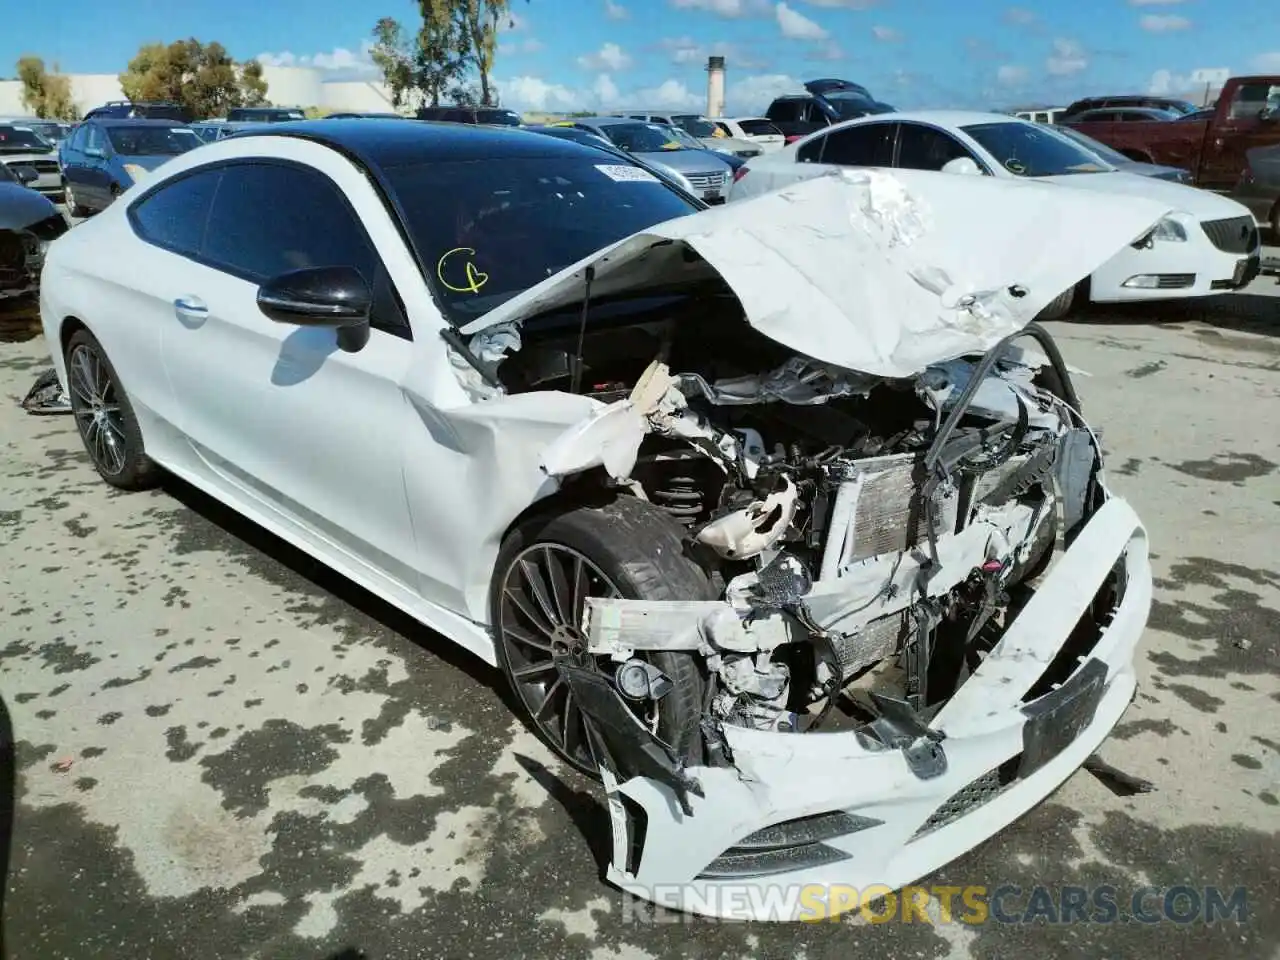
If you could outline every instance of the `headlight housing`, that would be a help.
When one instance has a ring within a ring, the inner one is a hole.
[[[1167,242],[1187,242],[1187,233],[1185,227],[1175,219],[1167,217],[1159,221],[1151,234],[1152,240]]]

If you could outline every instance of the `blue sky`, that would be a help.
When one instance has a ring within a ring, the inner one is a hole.
[[[505,104],[521,109],[571,110],[633,106],[698,109],[705,102],[705,56],[714,52],[728,57],[728,108],[735,113],[758,113],[773,96],[817,76],[837,76],[863,82],[878,96],[898,106],[1004,106],[1027,101],[1067,101],[1095,91],[1188,90],[1215,72],[1280,71],[1280,33],[1275,32],[1277,0],[1235,0],[1226,11],[1222,0],[1076,0],[1047,7],[1030,1],[1019,7],[1000,0],[527,0],[513,0],[516,26],[504,34],[495,72]],[[142,42],[190,37],[221,41],[239,60],[262,56],[267,63],[317,65],[339,79],[368,76],[367,39],[376,18],[388,14],[414,24],[417,4],[396,0],[373,4],[317,0],[60,0],[8,24],[0,35],[0,74],[10,73],[19,54],[34,53],[72,73],[119,73]]]

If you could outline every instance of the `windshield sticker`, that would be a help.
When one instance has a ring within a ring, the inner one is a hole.
[[[28,126],[21,126],[15,125],[11,127],[12,130],[26,132],[34,132],[33,128]]]
[[[445,252],[439,259],[437,265],[437,276],[440,282],[446,289],[456,293],[466,293],[477,294],[489,280],[489,275],[481,271],[470,258],[475,256],[476,249],[468,247],[458,247]],[[451,279],[446,279],[446,266]]]
[[[186,128],[180,127],[178,128],[170,128],[168,132],[175,133],[179,133],[194,132]]]
[[[649,182],[656,183],[661,182],[652,174],[643,168],[625,165],[613,165],[599,164],[594,167],[615,182]]]

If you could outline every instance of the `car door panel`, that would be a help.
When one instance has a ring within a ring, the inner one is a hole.
[[[255,302],[260,282],[291,269],[340,263],[358,266],[372,283],[381,275],[380,261],[341,192],[323,172],[297,164],[241,163],[224,166],[200,249],[198,271],[186,289],[176,290],[163,344],[164,359],[184,431],[194,452],[220,479],[406,589],[418,592],[417,553],[403,482],[404,433],[412,418],[400,386],[413,353],[403,337],[374,328],[365,347],[351,354],[338,348],[336,330],[273,322]],[[287,211],[270,201],[284,194],[293,198]],[[348,163],[333,153],[331,165]]]

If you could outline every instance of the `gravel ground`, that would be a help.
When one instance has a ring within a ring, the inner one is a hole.
[[[1089,416],[1104,432],[1113,483],[1150,525],[1158,581],[1150,625],[1140,648],[1141,693],[1101,754],[1112,765],[1155,782],[1158,792],[1124,798],[1084,771],[1023,820],[925,882],[1017,886],[1005,912],[1021,911],[1034,884],[1116,887],[1122,907],[1142,885],[1246,888],[1245,923],[867,923],[865,918],[803,926],[691,923],[637,906],[599,880],[608,824],[592,785],[558,765],[514,717],[495,673],[176,481],[149,495],[116,495],[95,478],[69,419],[28,417],[15,404],[47,361],[45,344],[10,323],[0,348],[0,682],[18,743],[17,809],[5,912],[5,936],[13,958],[334,958],[353,948],[373,957],[721,958],[1275,957],[1280,939],[1280,721],[1280,560],[1273,535],[1280,515],[1280,284],[1263,277],[1247,292],[1188,307],[1100,312],[1052,327],[1070,362],[1091,374],[1077,381]]]

